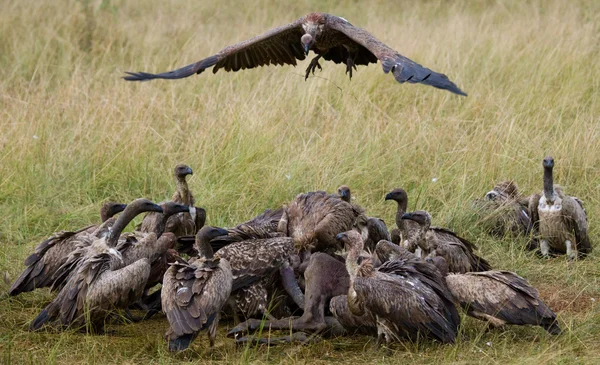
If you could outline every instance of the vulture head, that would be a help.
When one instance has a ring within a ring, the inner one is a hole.
[[[162,207],[154,203],[149,200],[143,198],[139,198],[128,204],[125,210],[127,213],[131,212],[135,214],[134,216],[143,212],[154,212],[163,213]]]
[[[550,156],[546,156],[543,161],[543,165],[544,169],[548,169],[552,170],[552,169],[554,166],[554,159]]]
[[[209,243],[213,239],[220,236],[228,235],[228,230],[218,227],[209,226],[205,226],[199,230],[196,236],[196,241],[200,243],[205,243],[203,242]]]
[[[392,200],[397,202],[400,207],[402,207],[402,210],[406,210],[408,202],[408,198],[407,194],[405,190],[401,188],[397,188],[386,194],[385,198],[386,202],[388,200]]]
[[[511,180],[503,181],[496,184],[492,190],[485,194],[485,199],[489,201],[504,201],[508,199],[516,199],[519,197],[519,193],[518,188],[515,182]]]
[[[190,212],[190,208],[188,206],[179,204],[174,202],[167,202],[167,203],[160,204],[163,209],[163,213],[165,217],[168,217],[175,214],[186,212]]]
[[[363,248],[363,240],[361,234],[357,232],[352,230],[353,231],[348,231],[337,234],[335,238],[343,245],[344,245],[347,251],[361,252]]]
[[[112,217],[116,214],[121,212],[124,211],[127,205],[113,202],[106,202],[102,207],[100,213],[101,218],[102,222],[104,222],[108,219]]]
[[[314,43],[319,37],[322,32],[323,32],[325,21],[323,14],[317,13],[313,13],[306,16],[306,19],[302,27],[305,33],[301,38],[301,42],[306,55],[308,55],[309,51],[312,47]]]
[[[419,211],[411,212],[403,214],[402,219],[405,219],[414,221],[418,223],[420,227],[427,229],[430,227],[431,221],[431,216],[428,212],[420,210]]]
[[[360,235],[363,242],[367,240],[368,236],[368,217],[363,214],[360,214],[356,219],[354,225]]]
[[[198,252],[198,257],[202,257],[210,259],[214,258],[213,257],[213,251],[210,242],[213,239],[220,236],[228,235],[228,231],[222,228],[210,226],[204,226],[197,232],[195,245]]]
[[[349,187],[345,185],[341,185],[338,189],[337,191],[339,196],[341,197],[341,199],[349,203],[351,202],[351,192]]]
[[[185,180],[186,176],[189,175],[193,175],[193,173],[192,169],[188,166],[184,164],[179,164],[175,167],[174,172],[174,174],[177,179],[181,180]]]

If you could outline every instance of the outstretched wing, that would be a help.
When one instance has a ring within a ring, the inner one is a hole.
[[[296,60],[305,60],[305,55],[300,40],[303,34],[302,25],[304,17],[294,22],[271,30],[263,34],[224,49],[212,56],[176,70],[158,74],[153,74],[142,72],[135,73],[126,72],[129,76],[123,78],[129,81],[142,81],[154,79],[178,79],[201,73],[206,69],[214,66],[213,74],[222,68],[226,71],[237,71],[241,69],[249,69],[270,64],[279,65],[296,65]]]
[[[412,83],[420,83],[432,86],[440,89],[444,89],[459,95],[468,96],[443,74],[435,72],[403,56],[380,41],[368,32],[352,25],[348,22],[341,18],[329,15],[328,24],[330,28],[342,33],[353,41],[369,50],[372,53],[381,61],[384,73],[388,73],[391,71],[397,81],[401,83],[407,82]]]

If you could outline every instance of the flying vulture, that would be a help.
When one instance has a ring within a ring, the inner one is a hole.
[[[346,65],[346,73],[352,78],[352,71],[358,65],[381,62],[384,73],[391,73],[398,82],[420,83],[449,91],[459,95],[467,95],[443,74],[435,72],[403,56],[377,39],[368,32],[351,24],[343,18],[324,13],[311,13],[291,23],[271,30],[263,34],[224,49],[214,55],[179,69],[158,74],[128,72],[124,79],[130,81],[144,81],[158,78],[165,79],[178,79],[201,73],[212,66],[214,74],[220,69],[227,71],[237,71],[271,64],[278,65],[296,65],[298,60],[304,60],[310,50],[317,54],[306,69],[305,78],[317,68],[321,69],[319,62],[321,58]]]

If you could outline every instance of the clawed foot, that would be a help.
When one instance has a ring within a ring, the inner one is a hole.
[[[321,57],[322,56],[318,56],[314,58],[313,58],[310,63],[306,70],[305,77],[305,82],[308,78],[310,73],[312,72],[313,76],[314,75],[316,68],[317,68],[322,71],[322,68],[318,61]]]
[[[239,324],[227,333],[227,337],[232,337],[237,338],[244,333],[248,333],[253,332],[259,329],[262,323],[262,320],[252,319],[251,319]]]

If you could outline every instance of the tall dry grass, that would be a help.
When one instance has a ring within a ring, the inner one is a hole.
[[[479,244],[481,253],[496,267],[517,271],[539,287],[546,300],[556,308],[567,333],[556,340],[533,328],[515,328],[487,333],[481,324],[467,319],[464,338],[454,347],[427,344],[399,346],[387,353],[371,349],[364,338],[338,339],[307,347],[290,346],[266,351],[239,350],[221,336],[216,350],[209,351],[201,339],[191,354],[171,358],[161,340],[165,319],[117,328],[117,336],[85,336],[74,333],[28,333],[23,328],[51,296],[43,291],[0,301],[0,344],[6,361],[168,362],[187,359],[235,362],[326,362],[330,360],[448,362],[588,362],[600,355],[593,342],[600,334],[600,318],[596,299],[600,299],[597,253],[584,262],[568,264],[561,259],[543,262],[522,250],[522,240],[493,240],[482,234],[470,209],[470,201],[486,192],[499,179],[514,178],[525,193],[541,190],[541,159],[548,154],[555,156],[557,181],[586,202],[593,242],[597,242],[600,195],[600,4],[596,1],[557,1],[396,2],[312,1],[291,2],[251,1],[50,1],[0,1],[0,270],[13,279],[21,272],[22,261],[37,243],[54,231],[75,228],[96,220],[100,202],[110,199],[127,202],[141,195],[159,201],[172,195],[171,169],[178,162],[187,162],[195,171],[190,183],[211,224],[231,226],[266,208],[278,206],[304,191],[319,189],[332,191],[343,182],[351,186],[358,203],[393,225],[394,206],[383,202],[385,192],[400,185],[409,191],[409,209],[422,208],[432,211],[435,224],[448,225]],[[305,60],[297,67],[270,67],[236,73],[205,74],[176,82],[126,83],[120,78],[124,71],[163,71],[191,63],[230,45],[315,10],[337,14],[366,29],[403,54],[451,78],[470,95],[464,99],[430,87],[398,84],[378,66],[360,67],[350,82],[341,66],[324,62],[324,71],[304,81]]]

